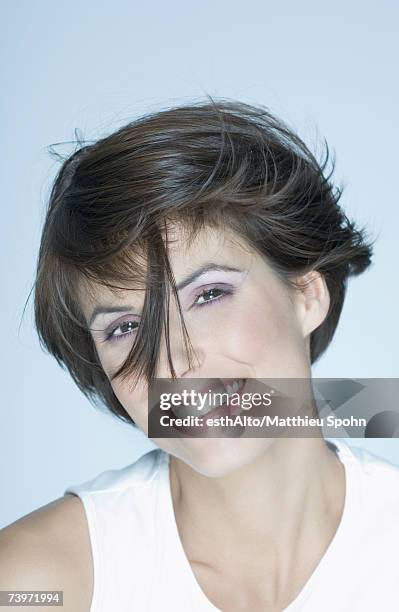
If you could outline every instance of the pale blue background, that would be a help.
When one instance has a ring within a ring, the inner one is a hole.
[[[379,235],[374,267],[361,278],[352,280],[337,336],[329,350],[314,370],[314,376],[349,377],[398,377],[398,331],[397,230],[399,222],[397,189],[398,169],[398,3],[394,1],[260,1],[204,0],[197,2],[76,1],[60,2],[10,0],[1,4],[2,109],[1,165],[2,225],[1,257],[2,267],[1,411],[0,416],[0,527],[63,494],[65,487],[92,477],[104,469],[126,465],[152,446],[147,439],[108,416],[95,411],[53,359],[40,350],[33,327],[31,300],[19,330],[23,306],[32,283],[44,211],[51,181],[58,167],[45,150],[50,143],[72,140],[75,127],[81,128],[86,138],[97,138],[146,111],[199,98],[207,93],[266,105],[297,128],[310,145],[320,133],[338,153],[337,178],[348,184],[342,201],[348,212]],[[367,441],[368,447],[399,463],[399,439]]]

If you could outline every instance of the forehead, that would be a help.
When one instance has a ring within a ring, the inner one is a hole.
[[[202,265],[208,262],[214,262],[219,264],[248,266],[255,253],[243,238],[230,229],[210,226],[203,227],[194,234],[185,226],[176,222],[167,226],[167,245],[169,260],[177,283],[184,277]],[[85,315],[95,304],[116,296],[122,300],[128,295],[136,299],[144,296],[145,287],[131,284],[119,290],[109,288],[98,283],[82,280],[78,290],[79,302]],[[142,265],[144,257],[140,257]]]
[[[173,224],[168,227],[167,237],[169,258],[176,278],[180,273],[184,273],[208,259],[221,259],[226,263],[233,259],[242,261],[247,260],[255,254],[243,238],[228,228],[206,226],[193,235],[190,230],[179,224]]]

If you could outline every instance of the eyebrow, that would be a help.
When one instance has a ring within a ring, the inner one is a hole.
[[[189,285],[201,276],[207,272],[212,271],[243,272],[241,269],[226,265],[222,265],[210,262],[203,265],[183,279],[181,282],[176,285],[178,291],[180,291]],[[128,310],[135,310],[134,306],[126,305],[113,305],[109,306],[96,306],[91,315],[89,322],[89,328],[99,314],[110,313],[124,312]]]

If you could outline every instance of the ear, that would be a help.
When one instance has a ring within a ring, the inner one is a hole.
[[[313,270],[305,274],[293,279],[297,285],[298,289],[295,294],[296,307],[300,326],[304,337],[309,336],[316,328],[320,326],[327,316],[330,304],[330,297],[326,282],[323,275],[317,271]]]

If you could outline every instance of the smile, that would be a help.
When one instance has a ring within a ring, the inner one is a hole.
[[[219,379],[218,385],[208,385],[208,387],[204,387],[199,391],[195,392],[196,400],[192,403],[183,405],[173,406],[172,410],[175,416],[179,418],[183,418],[187,416],[205,416],[216,410],[221,406],[230,404],[230,398],[240,392],[244,386],[247,379]]]

